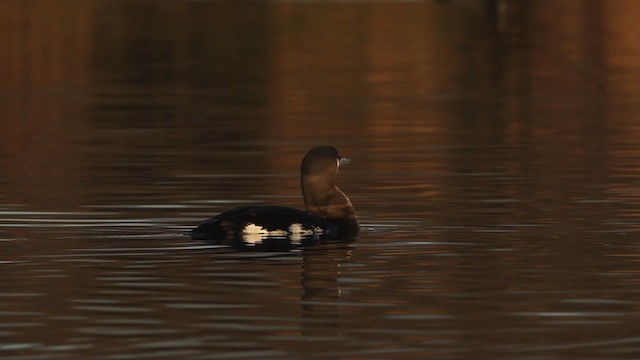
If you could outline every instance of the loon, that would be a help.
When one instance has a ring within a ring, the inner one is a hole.
[[[254,206],[234,208],[202,222],[190,232],[191,239],[202,240],[217,244],[227,244],[242,248],[248,248],[285,250],[293,247],[313,245],[325,240],[351,241],[356,239],[360,229],[355,210],[350,200],[336,185],[336,177],[340,166],[350,163],[350,159],[340,156],[334,146],[319,146],[308,151],[302,161],[300,171],[301,188],[306,211],[284,206]]]

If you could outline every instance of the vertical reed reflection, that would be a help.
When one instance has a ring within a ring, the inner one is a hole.
[[[94,21],[92,14],[94,3],[83,1],[66,1],[55,5],[45,0],[9,0],[0,2],[0,41],[3,50],[0,56],[0,87],[2,110],[0,114],[0,172],[2,191],[7,203],[28,204],[40,209],[69,209],[88,192],[82,174],[88,161],[84,152],[78,150],[76,145],[86,139],[88,130],[85,94],[73,91],[88,85],[94,75],[90,60],[95,52],[99,52],[91,37]]]

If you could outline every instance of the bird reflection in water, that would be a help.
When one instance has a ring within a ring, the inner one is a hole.
[[[345,271],[349,268],[344,266],[350,262],[355,247],[354,243],[326,243],[316,247],[304,250],[303,257],[301,285],[303,290],[301,301],[303,315],[302,332],[303,336],[324,337],[337,338],[343,334],[340,325],[341,302],[346,294],[343,290],[340,279],[346,276]]]

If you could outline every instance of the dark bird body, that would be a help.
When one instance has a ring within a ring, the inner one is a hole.
[[[334,183],[340,165],[348,163],[348,159],[340,157],[336,149],[330,146],[322,146],[310,150],[301,161],[301,185],[306,211],[284,206],[272,206],[240,207],[229,210],[199,224],[191,233],[192,238],[210,242],[245,247],[285,249],[295,246],[306,246],[325,240],[354,240],[360,231],[355,211],[349,199]]]

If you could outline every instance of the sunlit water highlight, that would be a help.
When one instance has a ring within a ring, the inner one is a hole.
[[[639,321],[640,145],[640,71],[636,16],[640,10],[637,0],[585,1],[264,2],[174,1],[6,1],[0,7],[4,53],[0,69],[0,306],[0,359],[289,359],[312,358],[379,359],[630,359],[640,355]],[[276,204],[301,208],[298,171],[301,156],[311,147],[331,143],[354,161],[342,169],[338,180],[358,211],[363,231],[357,243],[333,243],[285,252],[239,251],[190,239],[185,233],[202,220],[235,206]]]

